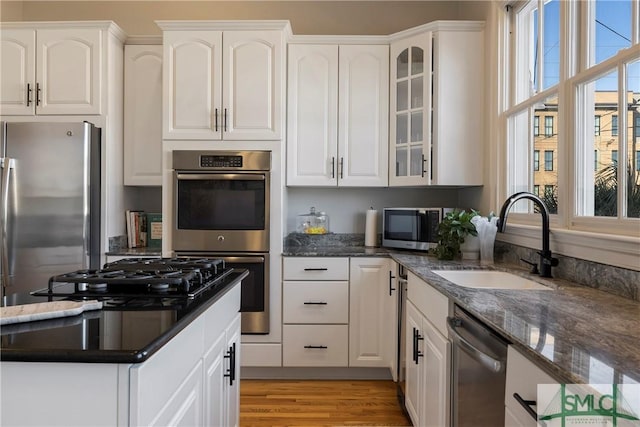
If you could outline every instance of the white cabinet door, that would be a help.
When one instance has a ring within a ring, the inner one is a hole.
[[[395,346],[389,325],[396,325],[397,309],[396,303],[397,297],[395,292],[390,291],[391,287],[389,272],[389,258],[366,258],[351,258],[350,285],[349,346],[349,365],[355,367],[386,367],[390,365],[391,355]]]
[[[163,139],[220,139],[222,134],[222,76],[222,31],[190,31],[165,31],[163,36],[164,54],[163,77],[164,98],[163,117]]]
[[[288,57],[287,152],[287,184],[305,186],[337,186],[336,163],[337,159],[338,111],[338,45],[289,45]]]
[[[33,115],[35,111],[35,55],[36,31],[31,29],[2,29],[0,35],[0,115]]]
[[[405,406],[414,426],[422,426],[420,416],[422,403],[421,403],[423,383],[423,363],[422,359],[423,347],[423,339],[419,339],[422,335],[422,316],[412,303],[407,300],[406,309],[405,348],[406,383],[405,394]]]
[[[389,166],[389,185],[427,185],[431,174],[430,168],[431,112],[431,69],[430,65],[431,51],[431,32],[425,33],[392,43],[390,49],[390,68],[391,72],[390,101]]]
[[[37,31],[36,80],[36,90],[35,94],[37,114],[57,115],[62,114],[101,114],[101,79],[102,65],[101,42],[101,29],[44,29]]]
[[[338,129],[339,183],[344,186],[388,186],[388,139],[389,47],[385,45],[340,46],[339,57],[339,118]]]
[[[204,359],[204,424],[207,426],[221,426],[225,425],[225,402],[224,397],[226,381],[224,377],[226,370],[225,354],[226,350],[226,336],[223,331],[218,337],[206,353]]]
[[[101,86],[102,64],[101,29],[76,29],[3,29],[1,37],[2,70],[0,99],[1,115],[86,115],[101,114]]]
[[[422,327],[424,338],[424,391],[422,401],[424,405],[421,425],[437,427],[449,425],[449,414],[450,366],[450,359],[451,345],[448,339],[442,336],[438,330],[427,320],[423,317]]]
[[[203,421],[202,381],[203,377],[202,370],[202,363],[199,362],[179,386],[168,402],[160,408],[157,414],[148,425],[152,426],[163,427],[168,426],[185,427],[204,426]]]
[[[282,31],[228,31],[223,34],[224,49],[223,54],[223,123],[224,139],[235,140],[277,140],[281,138],[282,79],[283,35]]]
[[[241,335],[241,317],[239,313],[227,328],[225,332],[226,340],[226,346],[228,354],[227,363],[229,371],[224,373],[230,376],[224,377],[225,381],[225,421],[224,425],[231,427],[239,427],[240,381]]]
[[[124,185],[140,185],[161,186],[162,122],[162,69],[163,47],[159,45],[126,45],[125,49],[124,64],[125,71],[124,88]]]

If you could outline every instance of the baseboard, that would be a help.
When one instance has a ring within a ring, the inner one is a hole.
[[[363,380],[367,379],[376,380],[391,380],[392,376],[388,368],[346,368],[324,367],[320,368],[308,367],[241,367],[240,373],[241,379],[290,379],[307,380],[316,379],[339,380],[344,379]]]

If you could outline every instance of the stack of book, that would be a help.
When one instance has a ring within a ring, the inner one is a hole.
[[[145,247],[158,248],[162,246],[162,213],[147,213],[137,210],[126,210],[126,219],[127,239],[129,248]]]

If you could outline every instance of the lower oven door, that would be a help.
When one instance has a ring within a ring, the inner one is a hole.
[[[178,257],[195,257],[214,258],[223,260],[227,267],[249,270],[249,275],[241,282],[241,334],[266,334],[270,333],[269,312],[269,253],[224,253],[182,252],[176,251]]]

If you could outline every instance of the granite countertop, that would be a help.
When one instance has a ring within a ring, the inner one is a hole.
[[[117,250],[109,251],[104,255],[111,256],[130,256],[134,257],[149,256],[162,256],[162,250],[160,247],[154,248],[145,247],[135,248],[128,248],[124,247]]]
[[[498,264],[488,268],[506,271],[522,275],[553,288],[553,290],[517,290],[475,289],[458,286],[435,274],[433,270],[481,268],[478,262],[440,261],[433,257],[392,252],[389,256],[495,330],[560,382],[602,384],[640,382],[640,303],[605,292],[558,279],[544,279],[514,266]]]
[[[367,247],[359,245],[335,246],[316,246],[310,245],[308,246],[288,246],[284,248],[282,255],[287,256],[312,257],[390,257],[390,250],[386,248],[376,247]]]

